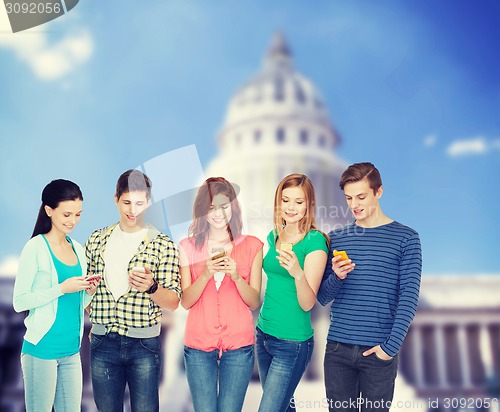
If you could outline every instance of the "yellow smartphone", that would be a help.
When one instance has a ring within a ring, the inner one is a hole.
[[[338,256],[342,256],[341,261],[347,260],[349,259],[347,254],[346,251],[341,250],[339,251],[335,250],[333,253],[334,258],[335,257]]]
[[[280,246],[280,250],[287,250],[292,251],[293,245],[293,243],[281,242]]]

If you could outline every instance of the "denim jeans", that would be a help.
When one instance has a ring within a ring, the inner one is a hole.
[[[241,412],[248,385],[250,380],[254,365],[254,346],[250,345],[234,350],[226,350],[219,358],[219,349],[207,352],[187,347],[184,348],[184,357],[187,377],[195,412]]]
[[[132,412],[151,412],[159,410],[159,397],[158,392],[159,388],[161,365],[161,356],[160,337],[146,338],[133,338],[120,335],[116,333],[110,333],[106,335],[98,335],[92,334],[91,341],[91,372],[94,398],[99,411],[106,412],[114,412],[123,411],[124,395],[125,387],[128,382],[131,405]]]
[[[296,388],[305,370],[311,359],[314,347],[314,341],[313,337],[303,342],[286,340],[279,339],[270,335],[266,334],[257,327],[257,357],[260,380],[263,388],[263,393],[259,409],[260,412],[270,412],[293,411],[290,403]]]
[[[398,362],[397,355],[390,360],[382,360],[375,354],[364,357],[363,352],[371,348],[367,346],[351,345],[331,341],[327,341],[324,364],[326,394],[328,399],[330,411],[341,412],[354,412],[359,410],[358,406],[361,405],[361,410],[366,412],[373,411],[388,411],[393,397]]]
[[[53,360],[47,360],[34,357],[28,354],[21,354],[21,360],[24,382],[26,409],[27,412],[32,412],[36,411],[45,412],[51,412],[53,405],[56,412],[75,411],[80,411],[81,407],[82,389],[82,367],[79,353],[74,355]]]

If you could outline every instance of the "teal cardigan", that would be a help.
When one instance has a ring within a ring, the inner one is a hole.
[[[16,312],[30,311],[24,322],[27,329],[24,339],[32,344],[36,345],[49,330],[55,321],[57,310],[58,298],[63,295],[58,282],[58,276],[49,250],[42,236],[38,235],[28,241],[23,250],[20,257],[17,275],[15,281],[13,297],[13,307]],[[77,254],[82,270],[82,275],[86,275],[86,259],[83,247],[77,242],[72,240],[74,248]],[[92,297],[84,291],[80,291],[81,307],[85,308],[90,302]],[[83,334],[84,318],[84,310],[82,310],[80,320],[80,340]]]

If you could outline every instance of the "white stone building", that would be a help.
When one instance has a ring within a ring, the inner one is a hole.
[[[217,138],[220,152],[204,173],[208,176],[224,176],[241,187],[247,214],[248,232],[263,237],[272,226],[273,198],[277,183],[286,175],[293,172],[306,173],[313,181],[317,192],[318,224],[327,232],[334,224],[343,224],[350,215],[338,186],[339,177],[346,165],[334,155],[339,139],[322,100],[311,82],[294,70],[290,51],[281,35],[274,37],[261,72],[240,89],[231,100],[225,121]],[[452,411],[499,411],[500,380],[500,276],[430,276],[423,274],[420,305],[400,354],[400,367],[395,396],[396,405],[390,412],[427,410]],[[13,278],[0,273],[0,411],[24,411],[22,374],[20,370],[19,355],[24,329],[22,316],[13,312],[12,303]],[[182,371],[182,352],[183,314],[179,309],[174,316],[164,316],[162,336],[166,360],[161,389],[162,411],[192,412],[187,384]],[[327,411],[320,406],[324,391],[321,375],[328,320],[324,310],[314,313],[315,340],[315,357],[296,392],[297,399],[304,402],[301,411]],[[91,394],[88,340],[84,340],[82,346],[84,380],[83,411],[92,412],[96,409]],[[250,386],[243,412],[256,411],[260,394],[260,385],[255,379]],[[162,199],[170,194],[159,191],[158,198]],[[148,165],[147,172],[158,170],[153,165]],[[459,408],[463,399],[466,407]],[[169,349],[174,352],[174,357],[168,354]],[[485,407],[488,398],[490,405]]]
[[[349,215],[342,192],[338,188],[339,177],[347,165],[336,157],[334,152],[340,141],[323,100],[313,83],[294,69],[290,50],[282,35],[277,34],[273,39],[260,72],[236,92],[230,101],[225,120],[217,139],[219,153],[204,172],[206,176],[223,176],[240,187],[245,208],[249,232],[263,237],[272,227],[273,200],[277,185],[282,178],[291,173],[304,173],[310,177],[315,187],[317,199],[317,223],[326,233],[336,224],[343,224]]]

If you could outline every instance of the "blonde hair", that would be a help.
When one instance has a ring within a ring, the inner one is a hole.
[[[281,214],[282,194],[283,190],[292,187],[298,187],[302,189],[305,197],[306,209],[305,215],[299,223],[299,228],[300,232],[306,234],[312,230],[318,230],[315,221],[315,210],[316,204],[314,187],[310,179],[306,175],[295,173],[287,176],[280,182],[276,190],[274,204],[274,226],[275,232],[279,235],[286,224]]]

